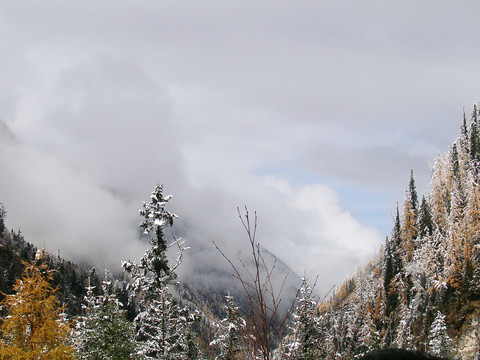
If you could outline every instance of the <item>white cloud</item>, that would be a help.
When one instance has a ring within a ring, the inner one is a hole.
[[[77,4],[51,0],[40,3],[9,2],[0,4],[0,30],[8,35],[0,39],[2,66],[0,73],[0,119],[11,131],[8,142],[1,135],[0,198],[9,212],[7,223],[14,228],[20,227],[36,244],[62,248],[65,255],[101,254],[117,243],[112,257],[126,257],[138,250],[136,241],[137,209],[158,180],[165,183],[166,192],[173,193],[172,208],[181,216],[177,230],[192,243],[192,261],[197,264],[222,261],[210,251],[212,238],[219,238],[236,255],[245,239],[235,208],[244,205],[259,212],[259,241],[301,273],[304,267],[325,276],[319,286],[328,287],[334,277],[341,278],[372,253],[380,240],[379,232],[360,222],[358,198],[371,210],[386,212],[403,196],[411,167],[415,169],[419,187],[429,179],[428,162],[456,135],[461,119],[461,107],[469,108],[477,90],[479,48],[472,46],[478,38],[476,13],[480,4],[457,5],[444,2],[405,2],[397,6],[373,0],[356,4],[343,1],[264,2],[184,1],[171,2],[85,1]],[[376,228],[389,227],[382,221]]]
[[[279,221],[277,230],[279,234],[284,234],[286,244],[278,247],[278,255],[282,258],[293,258],[298,260],[289,265],[300,275],[305,269],[310,277],[318,275],[322,286],[338,284],[346,276],[343,269],[347,266],[352,272],[356,264],[366,262],[378,250],[383,238],[377,229],[363,225],[348,211],[344,208],[337,192],[326,186],[320,184],[303,186],[299,188],[292,188],[287,182],[271,177],[265,177],[263,181],[265,185],[275,188],[282,195],[286,205],[282,210],[283,221]]]
[[[9,215],[6,220],[7,226],[14,230],[21,229],[27,240],[32,241],[39,247],[44,247],[55,253],[59,249],[64,257],[76,260],[91,259],[94,264],[119,267],[119,257],[128,254],[142,255],[142,245],[131,240],[136,238],[136,230],[131,217],[132,207],[99,186],[95,180],[78,172],[61,162],[55,157],[28,146],[16,145],[0,146],[0,161],[3,173],[2,182],[2,189],[9,189],[1,192],[2,203],[7,207]]]

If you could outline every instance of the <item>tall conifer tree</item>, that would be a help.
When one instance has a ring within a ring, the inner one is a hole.
[[[410,262],[413,258],[413,256],[416,246],[416,241],[418,229],[417,221],[418,207],[418,198],[413,171],[412,169],[409,184],[409,186],[406,192],[404,204],[404,210],[401,225],[401,240],[402,242],[400,252],[401,250],[402,259],[404,263]]]
[[[1,202],[0,205],[0,236],[2,236],[2,234],[5,229],[5,223],[4,223],[6,216],[7,213],[3,204]]]
[[[317,313],[317,304],[312,293],[312,289],[309,285],[305,275],[302,279],[302,285],[299,291],[296,301],[296,306],[293,313],[293,320],[292,331],[289,343],[286,346],[286,359],[305,360],[318,358],[320,350],[318,342],[320,332]]]
[[[428,235],[431,236],[433,233],[433,223],[431,211],[431,208],[428,202],[423,195],[419,210],[419,219],[418,223],[419,233],[419,237],[423,238]]]
[[[471,120],[470,135],[470,155],[476,169],[480,160],[480,134],[478,114],[477,106],[478,105],[474,104],[474,108],[472,114]]]
[[[445,316],[439,310],[433,322],[429,334],[429,351],[434,355],[447,358],[451,357],[452,347],[452,340],[447,332],[447,328],[445,320]]]
[[[248,339],[246,335],[246,322],[239,314],[239,309],[235,306],[234,301],[232,296],[225,296],[225,302],[226,317],[223,318],[218,325],[217,333],[215,339],[209,344],[219,349],[219,353],[215,358],[215,360],[235,360],[245,358],[245,352],[248,347]]]
[[[167,257],[167,241],[164,234],[164,229],[173,226],[173,222],[176,217],[173,213],[168,212],[165,208],[171,196],[163,196],[163,185],[158,184],[155,188],[148,203],[144,202],[139,214],[144,218],[140,225],[146,235],[153,235],[149,240],[151,248],[146,251],[139,264],[132,262],[123,262],[123,269],[132,276],[131,288],[137,297],[140,312],[135,319],[137,330],[137,338],[141,345],[141,354],[148,359],[186,359],[192,351],[185,342],[192,322],[196,320],[195,314],[189,313],[187,309],[180,309],[178,303],[173,297],[169,290],[169,286],[176,284],[175,280],[177,276],[175,271],[180,263],[184,248],[183,243],[178,240],[173,242],[179,247],[179,255],[175,264],[170,267]]]

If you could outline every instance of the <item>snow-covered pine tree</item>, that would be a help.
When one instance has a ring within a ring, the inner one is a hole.
[[[467,248],[464,250],[468,258],[464,262],[466,277],[469,281],[469,289],[472,291],[480,291],[480,183],[476,176],[471,171],[468,173],[467,188],[467,202],[465,210],[465,217],[467,233]]]
[[[99,312],[99,305],[96,300],[97,300],[94,292],[95,287],[90,285],[90,277],[86,289],[86,295],[84,298],[84,304],[82,304],[83,316],[78,316],[76,324],[76,328],[72,335],[72,342],[74,345],[77,353],[77,357],[87,359],[90,354],[89,351],[89,347],[90,339],[95,338],[95,330],[96,324],[90,323],[91,315]]]
[[[472,115],[470,121],[471,122],[470,129],[470,147],[469,147],[473,168],[478,175],[477,171],[476,171],[480,162],[480,126],[479,122],[478,109],[475,103],[473,108]]]
[[[377,329],[373,320],[372,313],[371,311],[367,311],[363,320],[363,322],[359,330],[358,338],[358,342],[359,356],[363,356],[365,354],[375,350],[379,349],[381,345],[381,339],[379,331]]]
[[[420,205],[418,217],[419,217],[418,224],[419,237],[423,238],[428,235],[433,235],[433,222],[432,217],[431,208],[428,202],[424,196],[422,196],[421,204]]]
[[[313,291],[308,282],[305,275],[302,279],[302,284],[297,296],[295,308],[292,314],[293,322],[290,328],[291,332],[287,338],[287,342],[284,346],[286,359],[305,360],[318,358],[320,350],[319,347],[319,339],[320,335],[318,319],[317,302],[313,295]]]
[[[154,188],[149,203],[143,202],[142,208],[139,212],[144,219],[140,225],[146,235],[154,234],[149,240],[151,248],[146,251],[141,260],[140,264],[128,261],[123,263],[123,268],[132,278],[130,287],[138,302],[139,313],[134,321],[137,329],[137,339],[141,345],[141,355],[148,359],[187,359],[192,350],[184,341],[188,338],[187,334],[195,317],[185,314],[189,310],[180,308],[169,290],[169,286],[174,284],[177,277],[175,270],[179,266],[184,249],[182,240],[175,240],[170,246],[178,246],[179,254],[176,262],[173,266],[169,265],[166,252],[168,247],[164,232],[164,228],[172,226],[176,215],[168,212],[165,208],[171,196],[163,196],[163,185],[159,184]]]
[[[431,325],[429,336],[429,352],[434,355],[441,357],[448,358],[452,355],[452,340],[447,332],[447,328],[445,320],[445,315],[438,311],[435,319]]]
[[[449,285],[453,288],[457,288],[461,283],[464,254],[466,234],[465,219],[466,196],[458,176],[453,176],[450,181],[451,187],[450,194],[450,210],[447,219],[446,228],[445,276]],[[451,157],[450,162],[453,163],[453,157]],[[451,167],[454,167],[452,163]]]
[[[377,329],[381,329],[378,333],[380,343],[382,346],[384,341],[387,324],[388,320],[386,314],[386,300],[385,291],[382,282],[381,284],[377,278],[376,283],[375,297],[374,295],[372,318]]]
[[[5,225],[4,221],[6,217],[7,212],[6,211],[4,206],[1,202],[0,205],[0,237],[5,229]]]
[[[382,342],[380,333],[377,329],[375,321],[379,315],[376,311],[381,311],[381,309],[376,309],[378,305],[381,307],[376,298],[378,294],[378,284],[376,284],[374,273],[369,269],[374,269],[377,264],[381,263],[379,258],[369,263],[365,269],[358,269],[356,273],[357,285],[354,300],[357,314],[358,330],[356,336],[355,354],[357,357],[369,352],[380,348]]]
[[[331,359],[335,358],[340,331],[339,326],[336,315],[332,307],[327,312],[321,311],[318,317],[318,326],[320,334],[320,344],[319,342],[320,349],[319,359]]]
[[[106,279],[102,283],[102,294],[98,296],[94,296],[94,288],[90,286],[87,287],[87,292],[85,310],[85,316],[79,318],[73,340],[76,345],[78,358],[88,360],[119,360],[142,359],[137,353],[139,349],[138,344],[135,338],[135,329],[132,323],[125,319],[125,311],[121,309],[122,305],[116,297],[112,288],[112,283],[106,275]]]
[[[405,270],[411,284],[409,297],[410,301],[408,307],[409,319],[410,327],[416,331],[411,342],[411,349],[423,349],[425,340],[423,336],[424,332],[424,326],[425,311],[427,306],[428,298],[427,289],[429,285],[428,281],[432,281],[425,276],[429,270],[429,263],[431,262],[431,258],[425,258],[425,248],[431,244],[430,240],[429,242],[425,243],[415,251],[413,261],[409,263]]]
[[[219,349],[219,354],[214,358],[217,360],[236,360],[245,358],[244,352],[247,350],[248,340],[246,333],[246,321],[238,314],[238,308],[234,304],[233,296],[227,295],[225,298],[225,303],[226,317],[222,319],[218,325],[218,327],[215,339],[209,344]]]
[[[466,189],[467,197],[466,202],[467,202],[465,210],[466,216],[466,223],[468,231],[469,239],[472,247],[475,247],[480,241],[480,182],[470,171],[467,182],[467,191]]]
[[[394,279],[397,278],[402,270],[402,263],[400,255],[401,239],[401,225],[398,205],[397,207],[395,221],[391,237],[387,239],[384,254],[384,262],[383,266],[384,278],[384,286],[386,297],[386,311],[387,317],[397,307],[399,294],[397,293],[393,284]]]
[[[394,342],[395,347],[412,350],[414,348],[413,344],[414,340],[412,332],[411,324],[411,314],[409,310],[408,291],[409,293],[408,285],[404,279],[404,276],[397,276],[395,283],[395,287],[399,295],[399,304],[396,315],[397,319],[396,334]]]
[[[440,233],[444,235],[446,231],[447,220],[450,209],[451,184],[452,170],[449,166],[445,155],[440,153],[439,153],[436,158],[432,167],[432,177],[430,185],[429,202],[432,212],[432,216],[434,227],[440,231]]]

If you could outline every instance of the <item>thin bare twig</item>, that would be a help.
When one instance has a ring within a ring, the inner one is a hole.
[[[283,279],[279,292],[275,292],[273,281],[273,275],[277,268],[277,259],[274,259],[273,264],[269,267],[260,246],[256,241],[256,236],[258,224],[257,212],[254,213],[254,217],[252,220],[247,207],[245,205],[245,214],[242,215],[238,206],[237,211],[241,222],[247,234],[253,263],[253,270],[241,259],[238,260],[246,274],[246,279],[242,274],[240,270],[232,261],[221,249],[215,241],[212,242],[216,248],[227,261],[234,272],[233,276],[240,282],[243,293],[249,305],[250,314],[248,319],[250,335],[249,336],[252,342],[254,356],[259,355],[265,360],[269,360],[274,346],[280,340],[285,328],[287,320],[290,316],[294,305],[294,301],[282,317],[280,313],[281,297],[289,274],[287,273]]]

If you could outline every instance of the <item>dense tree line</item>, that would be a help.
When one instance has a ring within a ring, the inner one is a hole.
[[[71,315],[78,315],[82,310],[82,303],[86,293],[85,286],[86,281],[90,278],[92,282],[101,283],[94,268],[83,267],[57,256],[44,252],[43,261],[49,269],[55,270],[52,274],[52,286],[59,288],[57,296],[62,303],[67,304],[66,312]],[[4,298],[6,294],[12,294],[16,279],[20,277],[25,267],[25,264],[34,262],[38,249],[32,244],[26,241],[20,230],[17,232],[9,231],[4,227],[3,232],[0,233],[0,301]]]

